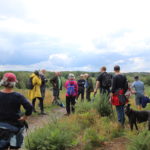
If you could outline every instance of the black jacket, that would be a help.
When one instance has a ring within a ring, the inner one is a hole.
[[[58,89],[61,90],[62,90],[62,82],[61,80],[61,85],[60,89],[59,88],[59,83],[58,76],[54,76],[51,80],[50,78],[50,83],[51,83],[54,89]],[[60,77],[60,79],[61,79],[61,78]]]
[[[114,93],[118,90],[120,89],[124,89],[124,91],[125,93],[128,89],[128,84],[126,76],[121,74],[117,74],[119,75],[115,75],[113,76],[112,87],[112,91],[111,89],[112,93]]]

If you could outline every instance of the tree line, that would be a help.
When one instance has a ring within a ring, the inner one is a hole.
[[[32,73],[33,72],[25,71],[7,71],[8,72],[12,72],[17,76],[18,82],[16,86],[19,89],[25,89],[27,88],[27,84],[30,76]],[[138,75],[143,82],[147,85],[150,86],[150,73],[142,72],[136,73],[138,72],[133,72],[135,73],[125,73],[125,74],[127,77],[129,82],[133,82],[134,80],[134,76]],[[77,71],[73,71],[70,73],[74,73],[74,74],[76,77],[77,80],[79,78],[80,74],[86,73],[90,74],[90,75],[93,79],[94,83],[95,81],[95,80],[99,74],[98,72],[87,72]],[[62,74],[62,81],[65,82],[65,81],[68,77],[68,75],[70,72],[71,71],[63,71]],[[48,80],[54,76],[54,72],[51,72],[47,71],[46,76]],[[2,79],[4,73],[5,75],[6,71],[3,72],[0,72],[0,79]],[[47,88],[51,88],[51,85],[49,81],[47,83]]]

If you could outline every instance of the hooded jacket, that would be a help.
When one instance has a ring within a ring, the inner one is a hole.
[[[32,90],[29,90],[29,99],[32,100],[35,98],[38,98],[36,97],[41,98],[41,96],[42,98],[40,89],[42,82],[41,78],[33,73],[30,77],[31,79],[32,77],[32,82],[33,86],[34,86]]]

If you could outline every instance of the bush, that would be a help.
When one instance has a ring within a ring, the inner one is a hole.
[[[131,141],[130,145],[129,145],[127,150],[150,150],[150,132],[149,131],[145,131],[139,134],[139,135],[134,137],[133,139],[133,137],[129,140]]]
[[[85,147],[83,148],[86,150],[93,150],[94,147],[98,147],[101,146],[102,141],[103,141],[100,137],[98,133],[95,129],[91,128],[90,128],[86,130],[84,134]]]
[[[77,121],[79,125],[82,129],[85,129],[90,127],[96,123],[96,119],[95,114],[88,112],[83,114],[78,114],[77,117]]]
[[[34,132],[29,135],[30,142],[30,146],[28,143],[27,139],[25,139],[25,146],[27,150],[65,150],[65,149],[73,146],[77,144],[75,139],[76,137],[74,132],[68,128],[66,126],[66,128],[60,125],[62,124],[59,124],[59,126],[56,122],[55,124],[49,125],[43,128],[39,129],[38,129]]]
[[[92,108],[93,110],[93,103],[85,101],[83,102],[78,102],[76,105],[76,113],[79,114],[86,113],[90,111]]]
[[[118,128],[113,128],[111,132],[111,137],[112,139],[120,137],[124,135],[124,130],[122,128],[116,127]]]
[[[149,86],[150,86],[150,76],[147,76],[143,79],[145,84]]]
[[[110,116],[113,112],[111,104],[109,102],[109,98],[107,94],[102,94],[99,99],[96,100],[95,107],[100,116],[104,117],[105,116]]]

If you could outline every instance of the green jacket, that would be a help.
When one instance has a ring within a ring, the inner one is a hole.
[[[87,85],[86,90],[89,92],[93,92],[94,91],[93,82],[91,77],[88,77],[87,80]]]

